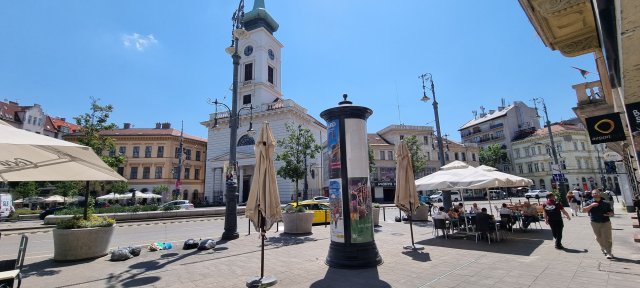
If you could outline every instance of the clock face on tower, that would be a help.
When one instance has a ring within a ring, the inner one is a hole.
[[[274,50],[269,49],[268,51],[268,55],[271,60],[274,60],[275,59],[275,55],[273,51]]]
[[[244,54],[245,56],[249,56],[251,55],[253,51],[253,48],[250,44],[249,46],[246,46],[244,50]]]

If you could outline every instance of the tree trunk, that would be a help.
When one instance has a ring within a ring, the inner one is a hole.
[[[83,218],[84,220],[88,220],[88,215],[89,197],[89,181],[86,181],[85,188],[85,205],[83,214]]]

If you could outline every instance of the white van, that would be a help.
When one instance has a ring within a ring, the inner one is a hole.
[[[430,196],[430,201],[433,202],[442,202],[443,200],[443,192],[441,191],[439,191]],[[462,198],[461,197],[460,192],[456,191],[450,191],[451,199],[454,202],[461,201]]]
[[[12,198],[11,194],[0,194],[0,217],[8,217],[11,211],[12,203]]]

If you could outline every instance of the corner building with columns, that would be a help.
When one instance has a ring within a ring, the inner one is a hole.
[[[254,171],[255,161],[254,146],[255,140],[264,122],[268,122],[276,141],[287,137],[286,124],[296,127],[309,128],[319,146],[326,138],[326,126],[314,117],[308,114],[307,110],[291,99],[284,98],[282,93],[281,68],[281,50],[283,46],[274,35],[279,26],[267,11],[263,0],[256,0],[252,10],[245,13],[242,21],[247,34],[238,39],[238,52],[241,56],[238,72],[238,95],[237,99],[239,123],[237,144],[238,180],[238,203],[243,203],[247,200]],[[217,107],[215,112],[209,115],[209,119],[200,123],[208,128],[207,161],[204,195],[208,201],[220,204],[224,203],[226,191],[225,168],[228,164],[230,135],[229,118],[230,114],[228,109]],[[321,184],[321,152],[312,159],[307,159],[308,179],[308,197],[322,195]],[[295,182],[277,177],[281,203],[289,202],[295,195]],[[302,179],[299,183],[299,193],[303,191],[304,183]],[[275,161],[276,170],[284,164],[279,161]],[[251,122],[256,135],[248,131]],[[232,72],[231,58],[229,57],[229,72]],[[275,154],[279,153],[280,148],[276,147]]]

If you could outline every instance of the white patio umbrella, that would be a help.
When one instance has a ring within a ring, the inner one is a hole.
[[[482,165],[476,168],[480,169],[489,173],[504,180],[504,184],[500,187],[519,187],[526,186],[528,187],[533,184],[532,180],[514,175],[498,171],[498,169],[490,166]],[[487,193],[490,208],[491,210],[491,195]]]
[[[102,196],[100,196],[95,199],[102,200],[116,200],[123,199],[121,195],[113,192]]]
[[[0,120],[0,170],[0,181],[127,181],[108,166],[88,147],[15,128]]]
[[[274,285],[277,281],[275,277],[271,276],[264,276],[264,246],[265,234],[273,225],[282,219],[282,216],[274,162],[275,141],[268,123],[265,122],[261,130],[260,136],[256,139],[255,150],[255,155],[256,161],[255,168],[245,212],[245,216],[251,220],[255,229],[261,232],[261,269],[260,276],[257,276],[247,281],[247,287],[266,287]]]
[[[412,219],[415,211],[420,203],[419,199],[417,195],[415,181],[410,154],[404,141],[403,140],[397,148],[396,177],[396,189],[394,202],[397,207],[408,215],[410,227],[411,239],[411,245],[403,246],[407,249],[424,249],[424,247],[415,247],[412,223]]]
[[[415,181],[416,189],[421,190],[444,190],[467,189],[478,189],[496,187],[502,187],[505,181],[500,178],[492,175],[485,171],[473,167],[461,161],[453,161],[453,162],[444,166],[438,171],[421,178]]]
[[[162,198],[162,196],[160,195],[154,194],[150,192],[145,192],[143,193],[137,193],[136,196],[137,198],[150,199],[155,199]]]
[[[65,198],[62,196],[58,195],[52,195],[44,199],[44,202],[51,203],[56,203],[54,202],[61,203],[65,201]]]

